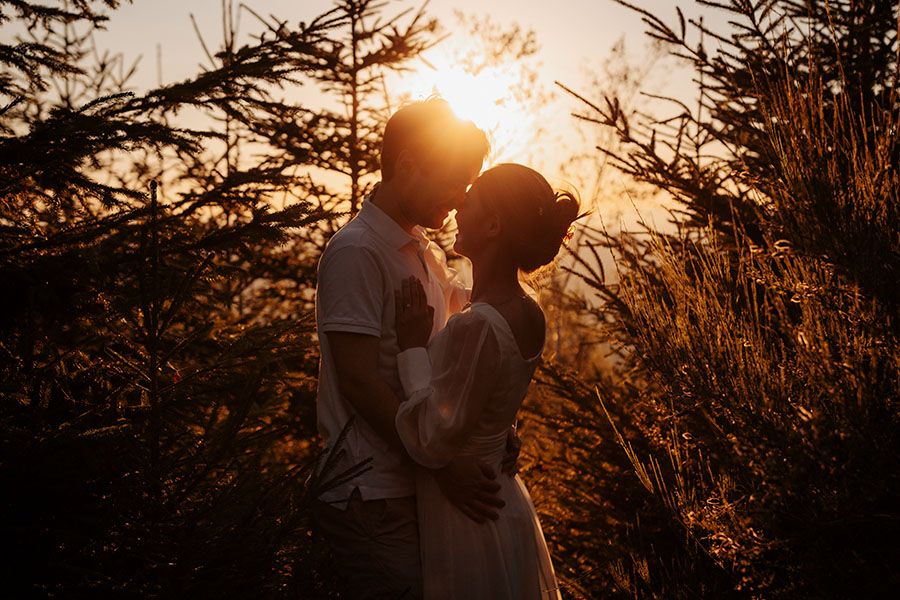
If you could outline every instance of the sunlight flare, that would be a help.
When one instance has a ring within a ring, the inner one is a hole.
[[[472,120],[482,129],[492,130],[503,122],[504,110],[510,102],[511,89],[515,83],[508,73],[502,73],[495,69],[485,70],[477,75],[465,72],[461,67],[451,67],[437,74],[433,89],[449,102],[454,112],[461,118]]]
[[[521,101],[521,77],[516,69],[492,66],[484,68],[475,73],[469,72],[460,65],[443,60],[430,61],[429,66],[419,69],[412,77],[404,77],[398,86],[403,96],[414,99],[436,94],[447,100],[455,114],[461,118],[471,120],[489,135],[492,149],[489,161],[493,163],[501,161],[520,159],[527,151],[528,142],[532,137],[536,119]]]

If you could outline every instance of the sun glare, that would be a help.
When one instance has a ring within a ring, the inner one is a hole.
[[[460,66],[443,61],[432,61],[428,67],[424,67],[411,76],[403,77],[399,86],[403,93],[411,98],[423,98],[433,94],[438,94],[447,100],[455,114],[461,118],[471,120],[480,128],[488,133],[492,147],[491,162],[522,159],[534,129],[534,118],[515,96],[516,87],[521,84],[516,78],[517,70],[494,67],[485,68],[476,74],[469,73]]]
[[[503,119],[503,105],[509,103],[509,90],[512,84],[508,77],[495,72],[483,72],[476,76],[468,73],[457,67],[453,67],[436,75],[434,87],[438,93],[448,101],[457,116],[474,121],[479,127],[488,130],[497,127]]]

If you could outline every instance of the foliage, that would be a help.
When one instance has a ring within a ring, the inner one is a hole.
[[[522,28],[518,23],[501,24],[488,15],[483,16],[469,15],[457,10],[454,15],[465,39],[453,54],[452,62],[475,80],[501,76],[506,83],[503,96],[494,100],[494,106],[510,119],[520,119],[515,134],[519,142],[513,145],[509,139],[509,120],[499,118],[492,127],[484,126],[492,147],[485,163],[488,167],[500,162],[508,162],[510,155],[523,155],[522,161],[532,161],[540,148],[547,140],[549,132],[539,117],[554,96],[544,88],[539,78],[541,49],[535,30]]]
[[[593,382],[572,383],[558,367],[549,369],[547,378],[566,399],[549,418],[552,424],[584,433],[568,437],[567,467],[588,474],[584,486],[575,479],[558,517],[576,524],[574,536],[587,535],[598,519],[577,522],[599,493],[590,488],[609,455],[594,448],[595,438],[615,435],[649,497],[638,509],[641,523],[630,532],[631,555],[597,577],[613,577],[628,597],[836,598],[882,596],[896,587],[899,476],[892,450],[900,441],[897,395],[900,379],[897,314],[900,219],[897,186],[897,3],[758,1],[700,2],[728,12],[732,31],[716,32],[678,12],[677,28],[639,7],[651,34],[690,62],[701,88],[696,112],[676,101],[677,116],[660,120],[624,113],[616,97],[586,103],[584,119],[615,130],[622,147],[608,156],[620,170],[669,194],[678,207],[672,227],[645,233],[585,236],[577,270],[595,295],[585,311],[616,340],[621,357],[611,372],[598,368]],[[608,281],[596,251],[605,246],[617,254],[618,282]],[[582,584],[585,596],[604,584]],[[592,552],[581,545],[568,552]],[[709,38],[719,50],[707,51]]]
[[[5,489],[0,534],[15,551],[3,566],[5,589],[11,595],[283,597],[328,596],[330,567],[309,531],[306,505],[322,482],[302,483],[315,454],[314,392],[318,360],[310,314],[317,255],[338,215],[319,205],[302,169],[325,159],[284,132],[301,113],[314,120],[316,112],[288,105],[280,96],[306,76],[339,71],[341,47],[333,35],[360,15],[374,17],[382,5],[348,2],[298,28],[259,19],[263,31],[248,44],[239,45],[233,4],[223,3],[223,42],[204,70],[189,79],[138,94],[129,89],[130,69],[119,58],[90,52],[92,32],[117,1],[61,3],[62,9],[28,2],[0,2],[3,24],[16,17],[26,26],[25,39],[0,46],[0,276],[8,290],[0,314],[0,485]],[[397,68],[420,48],[429,29],[365,31],[387,42],[366,58],[370,71],[383,62]],[[177,118],[186,111],[206,116],[185,129]]]
[[[333,9],[312,21],[309,26],[321,32],[317,43],[325,59],[303,72],[306,78],[328,96],[331,104],[341,107],[313,109],[283,106],[272,112],[271,117],[258,120],[258,132],[266,136],[281,153],[279,164],[312,166],[302,183],[306,192],[323,207],[333,210],[348,200],[345,193],[328,183],[318,183],[317,179],[338,179],[349,184],[349,212],[354,215],[371,182],[366,180],[379,171],[380,135],[391,112],[391,102],[384,81],[386,71],[406,71],[410,60],[436,44],[436,21],[425,17],[424,11],[407,9],[387,18],[381,14],[388,3],[380,0],[337,0]],[[269,21],[270,31],[284,32],[285,23]]]

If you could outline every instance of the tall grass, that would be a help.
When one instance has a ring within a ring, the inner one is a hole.
[[[618,283],[604,281],[583,252],[577,270],[597,293],[589,310],[627,357],[615,371],[572,383],[559,366],[547,370],[554,392],[563,398],[548,419],[561,428],[579,428],[565,441],[569,465],[595,479],[603,464],[596,439],[615,439],[634,476],[648,495],[632,509],[633,528],[618,526],[624,544],[606,572],[625,597],[882,598],[900,585],[896,539],[900,529],[900,474],[894,454],[900,443],[900,349],[897,318],[900,229],[898,183],[896,60],[879,66],[882,79],[868,88],[847,65],[860,57],[839,52],[830,67],[817,41],[797,30],[764,47],[777,28],[748,27],[729,52],[772,50],[768,58],[749,58],[742,73],[704,54],[694,56],[697,69],[717,76],[714,91],[706,90],[709,113],[686,117],[668,147],[670,159],[653,143],[639,138],[609,102],[598,120],[616,129],[633,150],[618,156],[623,169],[672,193],[686,208],[676,234],[654,231],[582,240],[585,247],[608,246],[618,257]],[[556,522],[582,525],[565,510],[581,514],[610,502],[576,483],[579,499],[564,498]],[[696,142],[704,131],[717,135],[726,155],[702,161]],[[731,3],[732,11],[759,25],[759,12],[793,3]],[[839,50],[861,42],[824,29]],[[832,12],[858,9],[832,3]],[[672,43],[686,39],[669,30]]]

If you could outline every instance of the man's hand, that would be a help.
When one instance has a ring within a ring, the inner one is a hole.
[[[468,517],[479,524],[489,520],[499,519],[499,510],[506,504],[496,496],[501,486],[495,481],[496,475],[491,468],[475,457],[457,456],[445,467],[432,472],[444,496]]]
[[[523,444],[517,434],[515,424],[509,428],[506,445],[506,453],[503,458],[501,464],[501,470],[505,475],[513,476],[518,473],[518,458]]]

